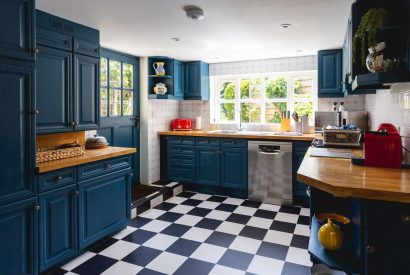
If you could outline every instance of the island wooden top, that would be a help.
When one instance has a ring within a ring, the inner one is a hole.
[[[193,130],[191,131],[166,131],[158,132],[158,135],[171,136],[188,136],[209,137],[232,138],[256,139],[269,140],[287,140],[294,141],[292,140],[299,141],[312,141],[321,135],[315,134],[304,134],[300,136],[288,135],[285,134],[281,135],[262,135],[252,134],[251,131],[242,133],[213,133],[209,131],[203,131]]]
[[[38,163],[36,166],[38,173],[42,173],[60,169],[97,161],[130,154],[137,152],[135,148],[117,147],[112,147],[110,146],[105,148],[99,149],[86,149],[84,155],[82,156],[75,157],[58,160],[41,163]]]
[[[313,187],[334,195],[338,197],[349,197],[389,201],[410,203],[410,169],[398,169],[369,167],[351,164],[350,159],[329,158],[321,157],[311,157],[309,149],[297,173],[297,177],[298,181],[303,182]]]

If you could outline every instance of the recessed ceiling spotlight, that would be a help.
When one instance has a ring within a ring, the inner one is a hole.
[[[219,57],[215,57],[216,60],[219,60],[221,58]]]
[[[296,50],[297,53],[300,53],[304,51],[301,49]]]
[[[288,23],[284,23],[279,26],[282,27],[284,29],[286,29],[292,26],[293,25]]]
[[[181,40],[181,39],[177,37],[174,37],[170,39],[173,41],[178,42],[182,41]]]
[[[187,17],[192,20],[196,21],[201,20],[204,18],[204,12],[200,7],[189,5],[185,6],[183,8],[185,12]]]

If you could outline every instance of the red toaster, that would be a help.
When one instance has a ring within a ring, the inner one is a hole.
[[[171,129],[175,131],[188,131],[192,130],[192,121],[191,119],[187,119],[179,118],[177,119],[173,119],[171,122]]]
[[[397,129],[394,125],[386,123],[380,124],[377,131],[366,132],[364,136],[364,162],[366,166],[370,166],[392,168],[401,168],[402,163],[403,153],[401,138],[399,133]]]

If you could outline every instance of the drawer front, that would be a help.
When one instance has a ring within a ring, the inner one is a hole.
[[[383,202],[373,201],[369,201],[367,205],[367,221],[366,225],[369,231],[372,230],[380,232],[391,233],[403,232],[410,235],[410,207],[406,204]]]
[[[185,136],[168,136],[168,138],[167,139],[169,144],[173,144],[188,145],[195,145],[195,137]]]
[[[168,163],[181,164],[195,165],[195,155],[191,155],[175,154],[169,154],[168,157]]]
[[[74,50],[76,53],[80,53],[86,55],[92,56],[95,57],[99,57],[100,55],[100,45],[95,43],[90,42],[76,38],[74,40]]]
[[[67,35],[55,32],[40,28],[37,28],[36,33],[36,44],[41,45],[63,50],[70,51],[72,50],[72,36]]]
[[[302,152],[306,152],[311,145],[311,142],[301,142],[296,141],[295,143],[294,141],[294,151]]]
[[[183,146],[169,145],[168,150],[168,154],[184,154],[195,155],[195,147],[193,146]]]
[[[67,185],[72,184],[76,182],[75,168],[73,167],[69,167],[71,168],[67,168],[49,172],[47,173],[40,174],[38,183],[39,185],[39,192],[42,192],[51,190]]]
[[[201,137],[197,137],[196,140],[196,145],[203,146],[220,146],[220,140],[219,138]]]
[[[127,157],[123,157],[105,160],[89,164],[83,165],[78,168],[78,177],[79,181],[107,174],[116,171],[128,168],[130,167],[130,163],[129,156],[125,156]]]
[[[246,148],[248,145],[248,141],[245,139],[238,139],[225,138],[221,139],[221,146],[224,147],[233,147]]]
[[[195,166],[191,165],[170,164],[168,166],[168,176],[171,180],[178,181],[182,181],[195,182]]]

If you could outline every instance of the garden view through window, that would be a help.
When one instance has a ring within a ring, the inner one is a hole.
[[[214,121],[217,123],[238,123],[240,118],[242,123],[263,124],[271,124],[280,123],[282,111],[296,111],[300,116],[306,114],[313,120],[313,113],[317,105],[316,88],[316,84],[315,80],[316,72],[310,72],[296,73],[270,74],[253,76],[215,77],[214,82],[215,97],[213,110]]]

